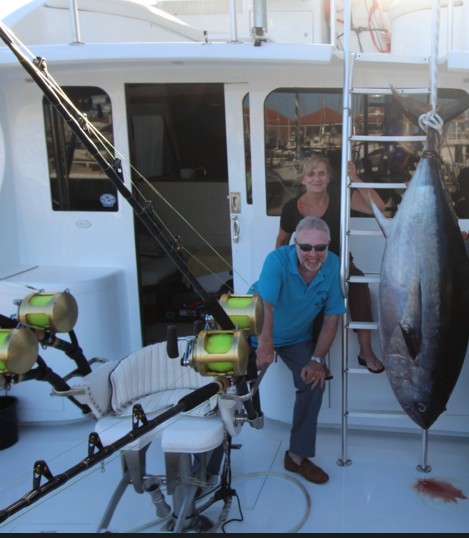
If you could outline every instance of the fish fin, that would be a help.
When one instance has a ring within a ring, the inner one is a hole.
[[[406,344],[408,350],[412,358],[413,359],[417,359],[416,358],[420,352],[421,348],[421,335],[419,334],[410,327],[404,326],[400,323],[399,324],[400,328]]]
[[[391,90],[395,99],[398,101],[405,110],[417,118],[424,114],[426,114],[432,109],[431,105],[424,103],[397,91],[394,87],[391,86]],[[460,99],[438,106],[436,110],[437,114],[446,122],[450,121],[459,115],[469,107],[469,93]]]
[[[463,97],[455,101],[442,105],[438,106],[436,111],[439,116],[446,122],[450,121],[458,116],[468,108],[469,108],[469,93]]]
[[[417,118],[419,118],[422,114],[426,114],[432,109],[431,105],[424,103],[397,91],[394,87],[391,86],[391,90],[395,99],[400,103],[403,108]]]
[[[392,219],[388,219],[383,215],[374,202],[369,191],[368,190],[368,194],[373,212],[374,215],[382,232],[385,237],[387,237],[389,229],[392,223]]]

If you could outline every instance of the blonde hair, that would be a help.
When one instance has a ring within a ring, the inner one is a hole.
[[[326,156],[314,155],[313,156],[306,158],[301,162],[298,175],[297,176],[298,181],[300,184],[304,177],[310,174],[312,170],[317,168],[321,162],[325,163],[327,171],[329,178],[332,174],[332,171],[330,163]]]

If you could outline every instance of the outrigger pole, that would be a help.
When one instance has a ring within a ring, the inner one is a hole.
[[[45,461],[39,461],[34,464],[33,490],[26,494],[19,500],[5,509],[0,511],[0,524],[4,522],[10,517],[23,509],[28,507],[62,486],[67,482],[81,473],[100,463],[113,454],[127,445],[153,430],[166,421],[183,412],[191,411],[212,397],[228,388],[229,382],[226,378],[220,377],[213,382],[200,388],[185,396],[172,408],[152,420],[148,421],[140,405],[135,405],[133,409],[133,430],[110,445],[103,447],[97,433],[92,433],[89,437],[88,457],[64,473],[53,476]],[[48,482],[41,486],[41,477],[47,478]],[[94,453],[97,447],[98,452]]]
[[[69,112],[47,80],[46,63],[43,58],[38,58],[32,63],[22,52],[10,38],[4,26],[0,21],[0,37],[14,54],[23,67],[36,83],[49,101],[57,110],[87,150],[97,162],[118,191],[132,207],[136,215],[163,249],[167,255],[190,283],[201,298],[210,314],[218,324],[222,330],[232,330],[236,327],[221,306],[201,285],[182,258],[178,254],[175,247],[164,236],[156,223],[151,216],[151,204],[147,203],[144,207],[140,204],[126,185],[116,169],[107,162],[94,143],[84,131],[78,120]]]

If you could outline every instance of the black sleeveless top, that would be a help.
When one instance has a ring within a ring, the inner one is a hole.
[[[340,257],[340,235],[341,213],[341,204],[340,187],[328,185],[329,203],[327,210],[321,219],[327,223],[330,229],[331,239],[329,250]],[[294,233],[299,222],[305,217],[300,213],[298,201],[301,196],[298,196],[285,204],[282,211],[280,226],[283,231],[290,234]]]

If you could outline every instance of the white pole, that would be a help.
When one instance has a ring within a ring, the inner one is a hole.
[[[433,13],[432,36],[433,43],[432,48],[431,75],[431,103],[433,112],[436,112],[438,93],[438,71],[439,49],[440,27],[441,0],[433,0]]]
[[[239,43],[238,39],[237,24],[236,0],[230,0],[230,8],[231,30],[231,43]]]
[[[448,7],[447,18],[448,16],[447,25],[447,55],[453,48],[453,28],[454,0],[448,0]]]
[[[331,0],[330,3],[330,22],[329,20],[330,26],[330,44],[335,47],[336,35],[336,28],[335,30],[336,25],[335,0]]]
[[[83,44],[81,41],[79,22],[78,13],[77,0],[69,0],[69,5],[71,21],[72,31],[72,41],[71,45],[78,45]]]

